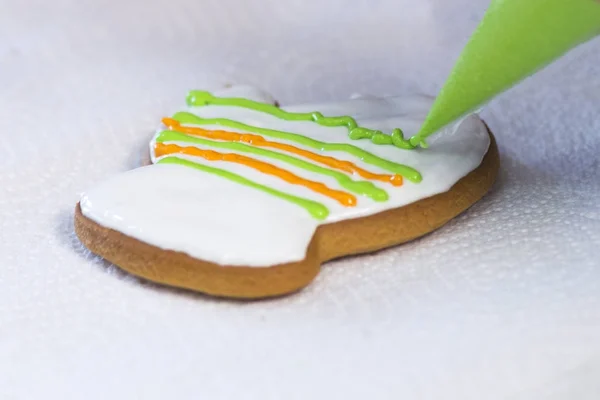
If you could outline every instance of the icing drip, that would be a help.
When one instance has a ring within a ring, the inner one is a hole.
[[[250,134],[241,134],[233,132],[208,130],[204,129],[183,126],[176,120],[169,118],[163,118],[163,123],[170,129],[175,131],[204,137],[212,139],[241,142],[247,143],[254,146],[274,148],[305,157],[311,160],[348,173],[355,173],[366,179],[391,183],[394,186],[401,186],[403,182],[402,176],[397,174],[391,175],[373,173],[359,167],[352,162],[340,160],[332,157],[320,155],[288,144],[265,140],[262,136]]]
[[[375,144],[382,145],[392,145],[404,149],[412,149],[417,147],[411,144],[410,140],[406,140],[401,129],[395,128],[390,135],[385,134],[381,131],[365,128],[358,125],[355,119],[349,116],[341,116],[327,117],[317,111],[305,113],[295,113],[284,110],[271,104],[263,103],[244,98],[222,98],[216,97],[208,92],[195,90],[190,92],[187,98],[188,105],[193,106],[221,105],[242,107],[270,114],[278,118],[290,121],[312,121],[320,125],[328,127],[345,126],[348,130],[348,135],[352,140],[369,139]]]
[[[229,153],[221,153],[211,150],[204,150],[193,147],[183,147],[173,144],[156,143],[155,148],[155,153],[156,157],[177,154],[182,154],[199,157],[203,158],[210,161],[224,161],[236,163],[248,166],[266,174],[276,176],[287,182],[298,185],[302,185],[316,192],[324,195],[336,200],[341,204],[348,207],[356,205],[356,197],[348,193],[341,191],[332,189],[321,183],[302,178],[286,170],[262,161],[241,155]]]
[[[188,112],[178,112],[172,117],[179,122],[196,125],[215,125],[233,128],[279,139],[291,141],[309,147],[322,151],[339,151],[347,153],[358,158],[367,163],[402,176],[414,182],[420,182],[422,178],[421,174],[415,169],[377,156],[356,146],[344,143],[328,143],[316,140],[300,134],[253,126],[225,118],[203,118]]]
[[[173,131],[163,131],[156,138],[156,143],[171,142],[185,143],[246,153],[253,154],[285,162],[286,163],[316,173],[333,177],[344,188],[352,192],[369,197],[376,201],[384,201],[388,199],[388,194],[383,190],[374,185],[370,182],[364,181],[355,181],[346,175],[337,171],[325,168],[288,155],[247,145],[243,143],[234,143],[214,141],[193,137]],[[217,131],[208,131],[211,132],[219,132]]]

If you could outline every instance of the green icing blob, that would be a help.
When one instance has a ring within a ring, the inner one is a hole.
[[[159,160],[156,164],[175,164],[193,168],[205,172],[211,173],[242,185],[254,188],[302,207],[312,215],[316,219],[323,220],[328,216],[329,212],[326,206],[320,203],[307,199],[288,194],[252,181],[234,173],[221,169],[208,166],[183,159],[173,156],[169,156]]]
[[[306,170],[335,178],[340,185],[350,191],[361,195],[365,195],[376,201],[382,202],[388,200],[388,193],[369,182],[365,181],[355,181],[351,179],[346,175],[340,172],[319,166],[303,160],[284,154],[251,146],[243,143],[214,141],[190,136],[174,131],[167,131],[160,132],[156,140],[158,142],[173,142],[173,141],[197,144],[209,147],[223,149],[231,150],[243,153],[249,153],[279,160],[284,162]]]
[[[320,112],[296,113],[286,111],[276,106],[243,98],[221,98],[213,96],[210,92],[195,90],[189,93],[187,97],[187,103],[191,106],[204,106],[209,105],[232,106],[242,107],[269,114],[280,119],[291,121],[311,121],[323,126],[330,127],[334,127],[345,126],[348,130],[349,136],[352,140],[369,139],[375,144],[382,145],[393,145],[405,149],[411,149],[415,147],[409,140],[405,139],[400,128],[393,131],[396,136],[395,140],[391,140],[390,135],[384,134],[383,132],[358,126],[356,120],[349,116],[325,117]]]
[[[572,48],[592,38],[600,33],[600,1],[594,0],[495,0],[491,4],[479,26],[472,36],[433,105],[418,134],[409,139],[412,145],[421,144],[426,137],[466,114],[475,110],[499,94],[556,59]]]
[[[373,165],[391,172],[399,174],[413,182],[419,182],[423,179],[421,175],[416,169],[381,158],[358,147],[352,145],[341,143],[327,143],[315,140],[299,134],[251,126],[230,119],[220,118],[205,119],[193,114],[186,112],[178,112],[172,118],[182,123],[201,125],[215,125],[233,128],[245,131],[294,142],[322,151],[341,151],[357,157],[367,163]]]

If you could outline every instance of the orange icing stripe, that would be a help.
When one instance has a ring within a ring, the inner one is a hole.
[[[395,186],[401,186],[403,183],[403,176],[396,174],[392,175],[388,174],[376,174],[363,169],[349,161],[339,160],[332,157],[320,155],[288,144],[270,141],[259,135],[251,134],[243,134],[219,130],[207,130],[202,128],[181,126],[179,122],[171,118],[163,118],[162,122],[170,129],[183,133],[214,139],[227,141],[242,142],[250,144],[259,147],[266,147],[278,149],[302,156],[335,169],[350,173],[356,173],[366,179],[387,182]]]
[[[316,192],[324,195],[336,200],[343,205],[348,207],[355,206],[357,201],[355,196],[349,193],[332,189],[321,183],[305,179],[294,174],[286,170],[265,162],[241,155],[230,153],[222,153],[211,150],[206,150],[193,147],[183,147],[173,144],[155,143],[155,155],[158,157],[176,153],[201,157],[211,161],[224,161],[236,163],[248,166],[264,173],[278,177],[290,183],[304,186]]]

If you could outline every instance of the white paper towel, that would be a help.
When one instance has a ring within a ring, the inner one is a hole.
[[[164,1],[120,0],[0,0],[0,119],[3,123],[0,193],[0,399],[470,399],[598,399],[600,393],[600,41],[592,42],[494,102],[483,115],[499,139],[503,164],[499,182],[487,198],[446,227],[418,241],[371,255],[328,263],[314,284],[299,294],[282,299],[250,303],[219,301],[138,281],[87,252],[73,235],[73,208],[80,192],[103,178],[137,166],[149,136],[161,117],[182,104],[187,90],[231,82],[263,86],[285,104],[345,98],[357,92],[381,95],[418,91],[434,95],[488,2],[484,0],[287,0],[180,0]]]

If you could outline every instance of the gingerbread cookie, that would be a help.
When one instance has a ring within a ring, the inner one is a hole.
[[[469,115],[456,125],[434,135],[427,148],[414,148],[403,132],[416,132],[432,101],[423,97],[397,98],[356,97],[345,102],[280,108],[269,95],[251,87],[233,87],[219,92],[191,91],[186,109],[162,120],[162,125],[150,142],[151,164],[113,177],[86,192],[76,208],[75,229],[80,239],[90,250],[131,273],[155,282],[225,297],[258,298],[286,294],[304,287],[316,276],[322,263],[336,257],[373,251],[412,240],[436,229],[468,208],[486,193],[494,182],[499,164],[498,152],[492,136],[477,115]]]

